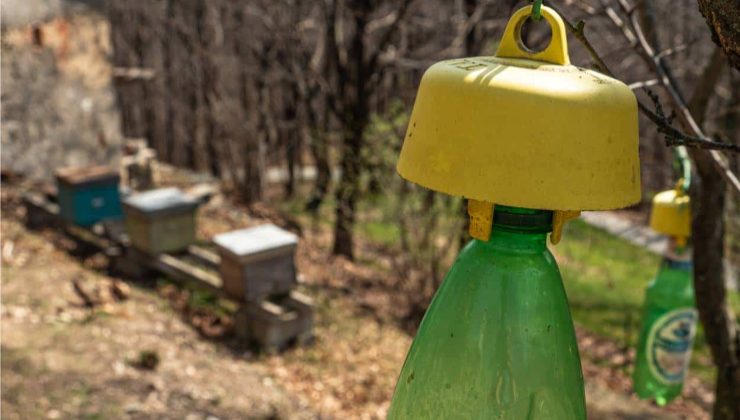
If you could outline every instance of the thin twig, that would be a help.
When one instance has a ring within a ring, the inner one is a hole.
[[[709,149],[708,144],[712,144],[711,148],[717,150],[725,150],[740,153],[740,145],[719,142],[709,139],[689,136],[679,130],[672,127],[671,123],[674,118],[667,118],[664,113],[663,108],[658,95],[649,89],[645,89],[647,94],[653,102],[656,110],[655,115],[656,119],[667,124],[658,124],[658,131],[665,135],[666,144],[670,146],[684,146],[705,149]]]
[[[645,59],[659,77],[665,90],[668,94],[679,117],[686,127],[693,131],[693,136],[685,134],[685,138],[691,138],[695,144],[700,143],[705,145],[716,168],[723,177],[733,188],[736,192],[740,192],[740,179],[730,170],[729,165],[717,150],[719,148],[705,141],[709,139],[704,133],[701,127],[691,113],[689,107],[678,88],[678,84],[661,59],[656,57],[654,49],[645,37],[641,26],[633,12],[636,7],[630,7],[627,0],[618,0],[623,12],[630,15],[630,20],[636,34]],[[710,140],[714,144],[726,144]],[[738,152],[732,149],[722,149],[733,151]]]
[[[656,79],[652,79],[648,80],[635,82],[629,84],[628,87],[633,90],[654,86],[661,83],[660,82],[660,81]]]
[[[692,39],[692,41],[676,46],[668,48],[658,53],[656,56],[659,60],[670,56],[677,53],[688,49],[690,45],[697,41]]]
[[[564,17],[561,11],[551,5],[547,6],[553,9],[562,17],[568,29],[572,34],[586,49],[594,62],[594,67],[599,71],[612,77],[614,77],[614,75],[590,42],[584,33],[585,27],[585,21],[581,20],[574,24]]]

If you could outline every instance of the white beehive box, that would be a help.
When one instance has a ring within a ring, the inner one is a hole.
[[[298,240],[297,236],[274,225],[269,224],[257,227],[229,232],[215,236],[213,240],[217,247],[221,256],[220,271],[223,282],[223,287],[227,294],[236,299],[249,302],[257,302],[271,296],[287,295],[296,285],[296,272],[294,260],[295,251]]]
[[[150,254],[183,251],[196,240],[196,211],[199,203],[176,188],[163,188],[136,194],[126,198],[123,202],[123,207],[126,218],[127,230],[133,245],[137,248]]]

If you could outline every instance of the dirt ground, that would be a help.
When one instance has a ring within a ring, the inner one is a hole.
[[[28,233],[16,219],[7,218],[4,211],[1,225],[3,238],[2,295],[2,412],[4,418],[170,418],[174,419],[225,418],[314,418],[312,411],[283,390],[249,351],[235,352],[227,346],[205,340],[173,311],[168,302],[151,290],[133,287],[126,301],[110,303],[92,310],[86,308],[72,287],[72,280],[104,286],[106,277],[62,249],[70,245],[51,233]],[[137,367],[141,352],[153,352],[160,360],[154,371]],[[86,264],[95,265],[94,257]]]

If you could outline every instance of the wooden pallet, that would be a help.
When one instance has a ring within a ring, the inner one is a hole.
[[[44,194],[34,193],[24,193],[23,200],[26,210],[26,223],[29,228],[53,227],[61,230],[74,240],[101,250],[109,257],[111,269],[132,278],[143,278],[156,272],[178,283],[193,286],[229,300],[235,299],[225,292],[219,272],[221,258],[218,254],[200,246],[192,245],[183,253],[151,255],[132,247],[122,221],[106,221],[86,228],[68,224],[60,217],[54,194],[49,192]],[[305,295],[293,291],[286,295],[270,297],[259,302],[236,301],[239,306],[234,318],[236,335],[243,341],[256,343],[266,351],[281,351],[294,342],[299,345],[309,343],[313,337],[313,302]]]
[[[75,240],[97,248],[110,257],[113,269],[135,278],[143,276],[151,272],[158,272],[169,277],[176,282],[188,283],[223,296],[220,278],[215,270],[205,270],[187,261],[188,258],[203,262],[206,267],[216,268],[219,260],[218,255],[200,247],[192,246],[183,254],[169,254],[149,255],[131,246],[123,224],[120,220],[102,222],[89,227],[82,227],[66,223],[59,215],[59,207],[48,194],[28,193],[23,195],[23,202],[26,208],[26,225],[32,228],[49,227],[58,228]]]

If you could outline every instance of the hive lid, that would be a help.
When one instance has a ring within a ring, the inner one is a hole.
[[[136,212],[148,217],[159,217],[167,215],[187,213],[193,211],[199,204],[197,200],[186,195],[180,189],[171,187],[147,191],[130,196],[123,200],[124,209]]]
[[[240,257],[263,253],[289,247],[294,247],[298,241],[298,237],[294,234],[278,227],[272,224],[267,224],[256,227],[238,230],[222,234],[217,235],[213,238],[213,242],[220,247]]]
[[[552,9],[543,6],[542,13],[552,30],[551,43],[541,52],[531,52],[524,47],[520,37],[521,26],[530,14],[531,5],[516,11],[507,25],[496,56],[468,58],[444,61],[431,66],[423,76],[411,116],[397,168],[402,177],[433,190],[484,202],[537,209],[560,210],[594,210],[624,207],[640,200],[637,109],[635,95],[625,84],[602,74],[570,65],[564,23]]]
[[[119,179],[119,174],[110,167],[102,165],[94,166],[68,167],[58,169],[55,174],[58,183],[74,186],[85,186],[93,184],[118,183]]]

